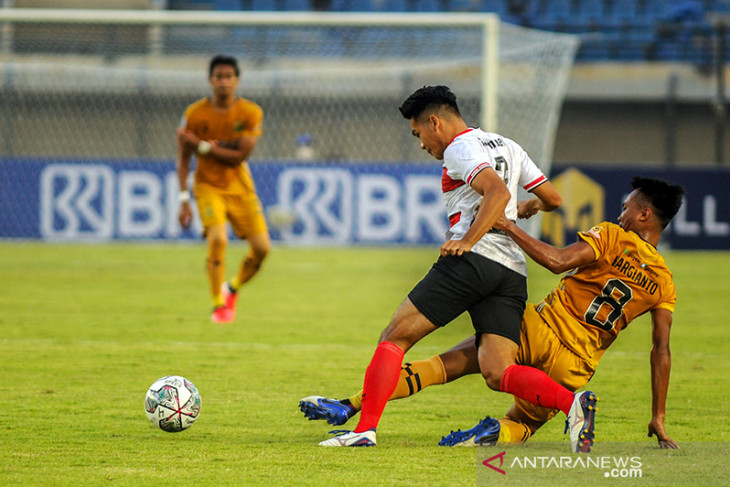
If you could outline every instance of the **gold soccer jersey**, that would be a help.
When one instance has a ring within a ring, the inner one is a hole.
[[[663,308],[673,312],[676,301],[676,292],[670,271],[654,246],[644,240],[636,233],[626,231],[616,224],[604,222],[587,231],[579,232],[578,237],[593,247],[596,259],[593,263],[574,269],[563,276],[559,284],[537,307],[537,311],[566,347],[595,367],[603,354],[617,336],[632,320],[648,311]]]
[[[209,98],[204,98],[188,106],[184,114],[182,125],[204,140],[215,141],[222,146],[232,144],[238,139],[244,136],[257,136],[261,134],[262,128],[263,111],[257,104],[242,98],[238,98],[230,109],[224,111],[220,111],[214,108]],[[195,176],[195,184],[207,184],[227,192],[252,191],[254,186],[249,173],[243,164],[236,167],[230,167],[217,162],[210,156],[198,155]]]

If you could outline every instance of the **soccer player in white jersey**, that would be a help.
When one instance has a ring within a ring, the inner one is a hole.
[[[560,195],[525,152],[517,143],[501,136],[468,127],[460,114],[455,95],[446,86],[425,86],[408,97],[399,109],[410,122],[412,134],[420,139],[421,147],[437,160],[443,160],[442,186],[450,224],[447,240],[442,246],[438,260],[398,308],[384,331],[365,374],[360,421],[354,431],[337,431],[337,436],[321,442],[321,446],[375,446],[376,428],[386,403],[397,385],[404,355],[416,342],[466,311],[470,314],[476,333],[479,366],[489,388],[511,394],[540,406],[564,410],[572,427],[590,430],[592,438],[596,396],[588,391],[575,395],[538,369],[514,364],[520,340],[520,327],[527,296],[525,259],[517,245],[505,234],[491,229],[503,212],[510,219],[517,219],[517,186],[539,194],[534,210],[556,208],[561,202]]]

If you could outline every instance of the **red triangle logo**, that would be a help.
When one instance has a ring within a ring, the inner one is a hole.
[[[507,453],[504,451],[487,459],[482,462],[483,465],[490,468],[503,475],[506,475],[506,472],[500,468],[503,464],[504,460],[504,455]],[[489,462],[492,462],[498,458],[499,460],[499,467],[493,465]]]

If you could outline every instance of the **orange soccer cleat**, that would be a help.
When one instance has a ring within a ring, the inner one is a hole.
[[[232,323],[235,318],[235,311],[231,309],[226,306],[218,306],[213,309],[211,316],[211,321],[215,323]]]

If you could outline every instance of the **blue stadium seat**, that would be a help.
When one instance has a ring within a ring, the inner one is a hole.
[[[348,0],[332,0],[330,8],[330,11],[339,12],[348,11],[351,9],[349,8],[351,2]]]
[[[569,17],[571,14],[571,0],[549,0],[545,14],[554,18],[560,17],[565,18]]]
[[[345,10],[349,11],[360,12],[367,12],[374,11],[374,0],[350,0],[346,2]]]
[[[442,2],[438,0],[417,0],[413,3],[415,3],[415,10],[421,12],[437,12],[441,11],[441,6]]]
[[[310,0],[284,0],[284,10],[289,11],[307,11],[311,10]]]
[[[252,0],[252,10],[259,11],[273,11],[277,10],[279,2],[272,0]]]
[[[584,23],[596,21],[600,21],[604,16],[603,0],[584,0],[580,2],[578,13],[580,18]]]
[[[549,30],[566,31],[568,26],[574,23],[571,17],[571,9],[570,0],[549,0],[543,5],[544,10],[534,22],[535,27]]]
[[[458,12],[482,11],[482,0],[448,0],[447,4],[447,11]]]
[[[614,0],[611,11],[607,12],[606,20],[615,25],[628,24],[638,21],[637,6],[637,2],[634,0]]]
[[[170,10],[214,10],[217,8],[216,4],[216,0],[168,0],[167,7]]]
[[[478,3],[479,11],[484,12],[490,12],[498,14],[501,18],[506,20],[507,17],[511,17],[508,10],[507,2],[503,0],[484,0]]]
[[[378,6],[378,10],[384,12],[406,12],[408,9],[408,2],[405,0],[383,0]]]
[[[664,0],[643,0],[646,5],[644,13],[645,18],[653,20],[654,19],[660,18],[665,15],[666,15],[669,9],[675,2],[671,2]]]
[[[237,11],[242,10],[242,4],[241,0],[215,0],[215,10],[224,11]]]

